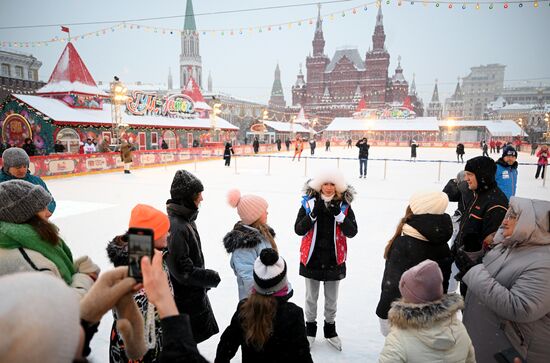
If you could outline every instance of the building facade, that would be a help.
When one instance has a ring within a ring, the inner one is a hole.
[[[38,81],[38,72],[42,64],[38,59],[31,55],[12,51],[6,51],[0,50],[0,101],[7,97],[10,93],[32,93],[37,89],[43,86],[46,83]]]
[[[464,96],[460,85],[460,81],[458,81],[456,86],[455,91],[451,97],[446,99],[445,104],[444,115],[446,118],[459,119],[464,119]]]
[[[495,64],[488,64],[475,67],[471,67],[471,71],[469,75],[463,78],[462,88],[464,96],[464,119],[482,119],[487,109],[487,104],[495,99],[502,94],[504,81],[505,65]]]
[[[429,117],[435,117],[439,120],[442,116],[442,112],[443,110],[439,97],[437,79],[436,80],[433,93],[432,98],[426,110],[426,115]]]
[[[193,9],[192,0],[187,0],[186,7],[186,13],[184,25],[184,29],[181,35],[180,73],[180,88],[183,89],[188,83],[191,76],[202,89],[202,63],[199,46],[199,33],[197,32]]]

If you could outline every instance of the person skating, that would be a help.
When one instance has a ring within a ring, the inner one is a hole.
[[[224,153],[223,154],[223,158],[225,161],[225,166],[230,166],[231,156],[233,153],[234,155],[234,151],[230,142],[227,142],[225,145]]]
[[[488,146],[486,142],[484,141],[483,140],[482,149],[482,156],[484,156],[489,157],[488,150]]]
[[[349,138],[347,141],[347,148],[351,148],[352,146],[352,138]]]
[[[259,137],[255,137],[253,141],[253,149],[255,154],[258,154],[260,145],[258,138]]]
[[[217,287],[220,281],[220,277],[216,271],[205,268],[205,261],[202,249],[200,237],[195,222],[199,212],[199,205],[203,199],[202,194],[204,188],[200,180],[192,174],[185,170],[178,170],[174,176],[170,191],[171,198],[167,202],[167,209],[170,222],[170,231],[168,239],[168,249],[167,262],[174,291],[174,296],[179,312],[189,314],[194,340],[199,343],[220,332],[207,294],[208,289]]]
[[[289,301],[293,292],[288,283],[286,262],[278,254],[275,250],[267,248],[263,250],[254,263],[253,270],[254,286],[249,297],[239,302],[230,324],[223,333],[217,348],[215,363],[228,363],[235,356],[240,346],[242,354],[242,363],[248,363],[265,362],[263,363],[295,362],[307,363],[313,362],[304,328],[304,321],[302,309]]]
[[[316,140],[313,138],[312,137],[309,141],[310,151],[311,151],[311,155],[314,155],[316,146]]]
[[[497,160],[496,165],[496,173],[495,178],[498,186],[508,199],[515,195],[517,189],[518,171],[518,166],[517,159],[518,153],[511,145],[504,148],[502,157]]]
[[[546,166],[548,165],[548,159],[550,155],[549,150],[547,145],[542,145],[540,150],[537,152],[536,156],[538,157],[537,166],[537,170],[535,175],[535,179],[538,179],[539,175],[540,175],[542,179],[544,179]]]
[[[417,149],[419,146],[419,145],[414,138],[411,142],[410,147],[410,160],[413,161],[413,159],[416,163],[417,153]]]
[[[236,208],[240,218],[231,231],[224,236],[223,241],[224,246],[227,252],[231,254],[230,265],[234,272],[237,278],[237,283],[239,300],[248,297],[253,286],[253,265],[263,249],[268,248],[278,249],[274,239],[275,235],[274,231],[267,223],[267,213],[268,203],[264,198],[254,195],[242,195],[238,189],[234,189],[228,192],[228,202],[231,207]]]
[[[300,249],[300,275],[305,277],[306,287],[306,301],[305,305],[306,325],[306,330],[310,344],[314,342],[317,329],[317,303],[321,282],[323,282],[325,300],[324,311],[324,335],[331,345],[340,351],[343,347],[336,331],[335,320],[336,316],[339,282],[346,277],[347,239],[355,236],[358,231],[354,213],[351,206],[355,193],[354,188],[347,184],[343,176],[339,170],[327,170],[321,172],[314,178],[305,183],[301,206],[298,212],[295,224],[295,231],[299,236],[303,236]]]
[[[414,363],[437,362],[452,362],[475,363],[476,359],[474,348],[465,327],[457,315],[464,305],[461,295],[452,294],[446,295],[442,287],[444,279],[442,272],[437,263],[428,259],[411,268],[404,272],[399,281],[399,290],[402,298],[394,302],[388,314],[391,328],[379,358],[379,363],[390,363],[403,362]]]
[[[359,156],[358,154],[360,169],[360,178],[366,178],[367,172],[367,166],[369,154],[370,145],[368,144],[368,140],[364,137],[356,143],[356,147],[360,148],[359,149]]]
[[[282,143],[279,137],[278,139],[277,137],[276,142],[277,149],[280,153],[281,149],[281,143]]]
[[[130,167],[132,163],[132,147],[130,143],[126,140],[122,138],[120,150],[121,159],[124,164],[124,173],[126,174],[130,174]]]
[[[460,143],[458,143],[456,147],[457,162],[464,162],[463,157],[465,153],[465,149],[464,144]]]
[[[492,139],[489,141],[490,153],[495,153],[496,151],[496,144],[494,140]]]
[[[290,143],[291,143],[289,139],[287,138],[285,141],[286,151],[289,151],[290,147]]]
[[[499,154],[501,150],[503,143],[499,140],[497,140],[495,144],[496,146],[497,153]]]
[[[327,138],[326,142],[325,143],[325,151],[330,151],[330,148],[331,144],[330,139]]]
[[[452,258],[448,242],[453,233],[453,228],[451,218],[445,211],[448,205],[448,196],[442,192],[419,192],[411,196],[405,215],[400,221],[393,236],[386,245],[384,253],[385,265],[381,287],[380,299],[376,309],[376,314],[379,318],[381,333],[386,336],[389,332],[387,319],[392,302],[400,298],[399,281],[404,272],[423,261],[429,259],[437,262],[443,273],[441,289],[446,292],[448,288],[451,271]]]
[[[298,161],[300,161],[301,155],[304,147],[302,138],[299,136],[297,136],[295,142],[295,151],[292,160],[293,162],[295,159],[297,155],[298,157]]]

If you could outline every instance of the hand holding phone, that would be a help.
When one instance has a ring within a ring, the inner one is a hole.
[[[154,239],[153,241],[154,232],[152,229],[140,228],[130,228],[128,231],[128,253],[129,259],[128,276],[132,277],[138,281],[142,281],[141,263],[141,258],[145,256],[152,258],[154,249]]]

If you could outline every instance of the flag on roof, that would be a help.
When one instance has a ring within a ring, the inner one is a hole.
[[[366,102],[364,98],[361,98],[359,102],[357,107],[356,112],[359,112],[365,109],[366,109]]]

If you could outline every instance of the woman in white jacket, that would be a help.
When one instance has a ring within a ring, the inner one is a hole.
[[[463,307],[462,296],[455,294],[444,295],[442,286],[443,276],[437,263],[430,260],[426,260],[408,270],[402,275],[399,285],[402,298],[393,303],[388,315],[391,328],[383,349],[379,358],[379,363],[387,363],[406,362],[410,363],[441,362],[451,362],[476,363],[473,345],[463,324],[458,318],[456,313]]]

